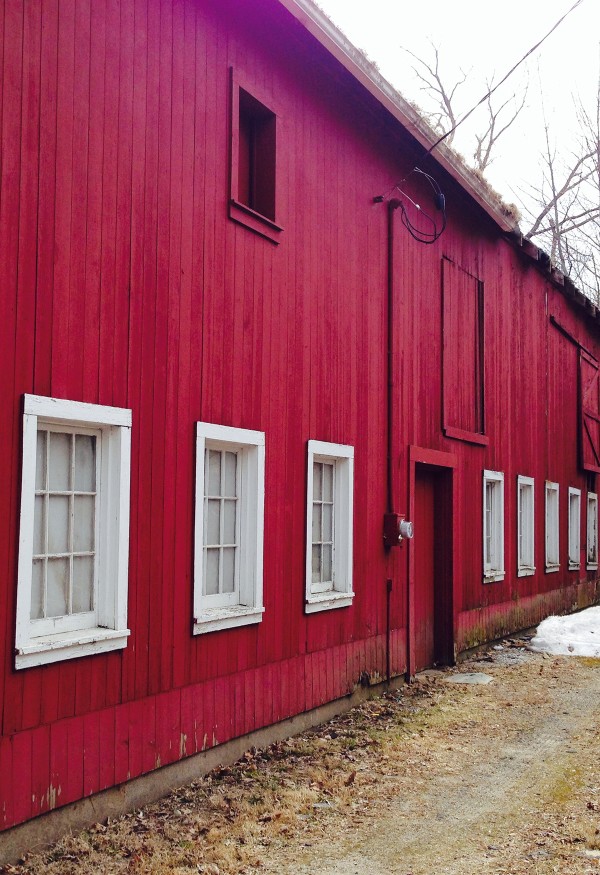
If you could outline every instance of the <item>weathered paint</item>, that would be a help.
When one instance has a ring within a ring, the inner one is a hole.
[[[352,692],[357,684],[386,676],[386,580],[391,580],[389,674],[403,673],[410,657],[414,545],[384,551],[381,526],[386,503],[386,206],[372,199],[410,171],[422,151],[380,104],[274,0],[205,2],[200,0],[63,0],[55,2],[2,0],[0,20],[0,326],[0,559],[2,569],[0,595],[0,825],[1,829]],[[488,215],[433,160],[430,167],[446,194],[449,228],[433,246],[419,246],[397,222],[395,237],[394,461],[397,511],[414,509],[415,464],[451,469],[452,646],[459,649],[596,598],[596,576],[566,570],[566,498],[568,486],[594,487],[578,465],[578,348],[569,335],[600,359],[597,326],[587,314],[500,234]],[[13,665],[20,475],[21,399],[26,392],[133,409],[128,647],[123,651],[15,672]],[[199,420],[265,431],[267,446],[265,526],[265,614],[261,625],[192,636],[194,424]],[[354,604],[348,609],[304,615],[305,444],[310,438],[355,447]],[[262,94],[279,119],[277,218],[283,229],[277,245],[228,218],[230,67],[249,90]],[[444,413],[461,383],[443,379],[444,342],[460,342],[460,324],[445,338],[442,323],[442,260],[482,283],[485,439],[478,443],[444,434]],[[481,477],[485,468],[505,473],[505,580],[482,584]],[[536,478],[536,574],[523,579],[516,576],[516,475]],[[561,484],[561,570],[544,574],[543,480]],[[413,174],[402,184],[415,200],[427,203],[430,189]]]

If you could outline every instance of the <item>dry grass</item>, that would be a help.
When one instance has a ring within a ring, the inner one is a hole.
[[[248,752],[235,766],[219,768],[191,785],[176,790],[160,802],[105,824],[98,824],[76,836],[66,838],[44,853],[27,855],[18,865],[0,868],[0,872],[16,875],[78,875],[82,873],[126,873],[150,875],[205,873],[240,875],[257,871],[270,847],[283,845],[291,834],[304,833],[308,840],[323,833],[332,818],[360,818],[361,810],[381,795],[380,772],[389,772],[404,754],[397,741],[421,736],[426,727],[433,732],[438,722],[447,723],[448,713],[436,712],[441,692],[426,682],[364,704],[312,732],[272,745],[265,750]]]
[[[496,758],[498,745],[519,746],[545,720],[552,721],[565,690],[575,691],[590,715],[596,710],[598,663],[581,660],[530,655],[524,663],[507,665],[506,656],[521,657],[519,649],[508,644],[501,654],[472,669],[492,673],[496,682],[482,688],[447,685],[439,677],[423,678],[415,684],[366,703],[315,730],[260,750],[252,750],[233,766],[220,768],[194,783],[173,792],[162,801],[66,839],[41,854],[30,854],[17,865],[0,868],[7,875],[76,875],[100,873],[240,875],[321,871],[317,862],[330,851],[350,856],[358,835],[367,848],[390,812],[401,819],[404,803],[410,824],[426,823],[432,808],[432,793],[448,794],[446,805],[464,813],[467,794],[476,807],[487,792],[477,768],[497,761],[500,780],[504,758]],[[466,868],[437,868],[438,873],[526,875],[587,875],[600,864],[591,856],[600,849],[600,733],[594,721],[575,729],[566,753],[540,764],[530,782],[525,772],[518,792],[496,811],[481,834],[461,838],[464,830],[456,832],[457,854],[481,854],[477,859],[465,859]],[[424,825],[422,849],[434,856],[412,866],[413,875],[431,875],[437,846]],[[448,850],[450,836],[436,821]],[[403,830],[392,830],[399,841]]]

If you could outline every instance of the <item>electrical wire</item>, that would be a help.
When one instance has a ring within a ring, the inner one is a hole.
[[[424,159],[461,125],[483,103],[488,100],[491,96],[521,65],[532,53],[536,51],[559,26],[584,0],[577,0],[541,39],[531,48],[522,57],[504,76],[493,88],[489,89],[485,95],[463,116],[462,116],[450,130],[445,133],[430,147],[423,157]]]
[[[423,210],[421,206],[412,199],[405,191],[400,188],[400,183],[391,190],[397,190],[400,195],[410,202],[424,219],[426,224],[425,228],[417,226],[410,218],[403,200],[399,198],[397,203],[401,213],[402,223],[416,241],[428,245],[435,243],[445,230],[447,222],[445,206],[445,198],[438,183],[434,177],[418,168],[414,168],[412,172],[418,173],[426,179],[434,193],[434,201],[437,208],[441,213],[441,223],[439,227],[436,219]]]
[[[414,239],[425,244],[432,244],[439,238],[446,228],[447,220],[445,205],[445,198],[436,180],[417,165],[398,183],[393,186],[387,194],[374,198],[375,202],[384,202],[396,190],[414,206],[433,230],[418,228],[409,216],[403,201],[399,199],[398,207],[401,212],[402,222]],[[541,39],[532,47],[522,57],[503,77],[498,83],[494,86],[463,116],[427,150],[421,159],[423,161],[448,137],[483,103],[489,99],[492,95],[521,65],[529,56],[539,48],[570,14],[584,1],[577,0],[573,4]],[[442,225],[438,228],[436,220],[427,213],[401,189],[401,186],[412,173],[419,173],[425,177],[434,191],[436,205],[442,214]]]

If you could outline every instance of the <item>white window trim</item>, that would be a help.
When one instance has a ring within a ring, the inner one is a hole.
[[[518,475],[517,482],[517,576],[532,576],[535,572],[535,502],[534,479],[524,475]],[[526,520],[521,512],[521,493],[531,490],[531,506]],[[521,544],[523,540],[527,541],[529,556],[521,556]]]
[[[545,486],[545,572],[550,573],[557,572],[560,567],[559,557],[560,555],[560,505],[559,501],[560,497],[559,486],[558,482],[546,481]],[[552,492],[556,494],[556,509],[552,520],[550,517],[549,496]],[[556,561],[552,555],[551,544],[554,544],[554,554]]]
[[[504,562],[504,473],[490,470],[483,470],[483,576],[484,582],[502,581],[505,575]],[[488,566],[486,559],[487,523],[486,514],[486,485],[490,482],[496,483],[500,486],[494,490],[494,508],[495,524],[494,529],[491,533],[492,541],[492,553],[496,561]]]
[[[19,669],[125,648],[130,631],[127,627],[127,603],[129,539],[131,435],[132,413],[127,409],[26,394],[24,398],[21,506],[19,545],[15,667]],[[38,421],[42,423],[99,429],[102,448],[100,483],[98,555],[98,581],[97,627],[34,635],[35,621],[30,620],[31,602],[36,456]]]
[[[586,570],[594,570],[598,569],[598,497],[596,493],[588,492],[587,497],[587,518],[586,527],[587,531],[586,554]],[[590,513],[590,505],[594,508],[593,513]]]
[[[354,450],[353,446],[344,445],[314,440],[308,440],[306,527],[306,544],[305,613],[311,613],[350,606],[354,597],[352,586],[353,556],[353,494]],[[312,523],[313,501],[313,466],[315,461],[335,462],[337,487],[334,511],[334,544],[333,567],[334,589],[322,592],[314,592],[312,585]]]
[[[568,494],[568,566],[569,570],[579,570],[581,561],[580,559],[581,545],[581,490],[573,487],[569,487]],[[577,520],[575,521],[572,516],[571,511],[572,498],[576,498],[577,512]]]
[[[195,544],[194,551],[194,634],[202,634],[221,629],[237,627],[261,622],[263,613],[264,480],[265,474],[265,432],[198,422],[196,426]],[[242,452],[241,490],[240,499],[240,568],[238,600],[234,605],[215,605],[213,597],[208,597],[214,604],[210,604],[203,595],[204,481],[204,460],[206,447]]]

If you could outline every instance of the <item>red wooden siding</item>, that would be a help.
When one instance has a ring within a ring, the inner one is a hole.
[[[0,644],[0,827],[5,827],[348,693],[364,674],[383,677],[386,667],[386,579],[392,578],[389,663],[394,676],[407,669],[407,592],[415,545],[385,553],[381,526],[386,503],[386,370],[387,208],[372,199],[406,176],[420,153],[415,145],[275,0],[176,0],[0,0],[0,401]],[[581,344],[599,358],[598,328],[510,245],[442,170],[435,172],[448,204],[448,229],[434,245],[420,246],[398,223],[395,235],[394,461],[398,511],[412,508],[410,447],[452,458],[452,545],[454,644],[458,648],[535,621],[547,611],[594,595],[595,577],[566,569],[567,487],[591,488],[595,481],[588,443],[586,473],[578,467],[578,376]],[[126,650],[18,671],[13,668],[21,453],[21,402],[25,392],[133,409],[128,623],[131,635]],[[192,636],[194,424],[200,420],[266,432],[264,618],[262,624]],[[306,442],[310,439],[349,444],[355,451],[353,606],[306,616],[304,608]],[[277,244],[228,217],[230,190],[230,68],[240,83],[277,117]],[[505,579],[482,584],[482,471],[489,468],[505,473]],[[516,576],[516,475],[535,478],[536,575]],[[544,572],[543,484],[547,478],[561,483],[561,570],[555,575]],[[582,416],[593,431],[593,360],[581,356]],[[412,175],[402,185],[421,203],[431,191]],[[445,270],[459,277],[450,309]],[[484,423],[478,398],[482,342]]]

